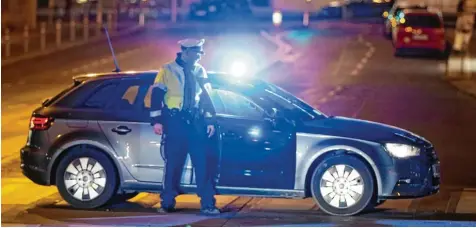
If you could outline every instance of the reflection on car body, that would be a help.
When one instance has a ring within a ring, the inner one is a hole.
[[[215,90],[211,95],[217,114],[217,133],[212,142],[212,148],[216,150],[217,186],[218,194],[225,194],[270,197],[299,198],[313,197],[322,210],[333,215],[352,215],[373,207],[390,198],[409,198],[427,196],[439,191],[439,162],[433,146],[425,139],[402,129],[378,123],[343,117],[327,116],[289,93],[270,83],[257,79],[238,80],[229,75],[209,72],[209,82]],[[125,200],[140,192],[161,192],[164,162],[159,152],[161,140],[153,131],[149,121],[150,89],[157,71],[131,73],[113,73],[76,77],[74,85],[46,102],[33,112],[27,144],[21,150],[21,164],[24,174],[34,182],[43,185],[56,185],[63,198],[75,208],[96,208],[118,198]],[[190,161],[185,165],[181,186],[184,193],[195,193],[194,173]]]

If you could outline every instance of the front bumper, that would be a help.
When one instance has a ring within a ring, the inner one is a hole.
[[[440,189],[440,163],[433,148],[429,148],[422,150],[421,155],[417,157],[406,159],[395,159],[394,166],[390,169],[393,171],[391,176],[386,180],[393,180],[391,181],[386,181],[387,185],[387,191],[382,193],[380,198],[391,199],[414,198],[424,197],[438,193]]]
[[[30,179],[32,181],[37,184],[46,186],[50,185],[50,176],[47,170],[48,158],[47,160],[46,154],[41,152],[38,148],[26,146],[20,150],[20,156],[21,162],[20,166],[22,170],[23,175]]]

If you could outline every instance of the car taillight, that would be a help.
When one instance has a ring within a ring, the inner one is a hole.
[[[434,32],[435,34],[442,35],[445,33],[444,29],[435,29]]]
[[[32,116],[30,120],[30,129],[33,130],[46,130],[52,125],[53,119],[49,117],[36,116]]]

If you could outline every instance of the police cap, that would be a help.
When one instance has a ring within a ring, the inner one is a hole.
[[[185,40],[180,40],[178,43],[181,47],[182,50],[194,50],[199,52],[203,52],[203,45],[205,42],[205,40],[203,39],[183,39]]]

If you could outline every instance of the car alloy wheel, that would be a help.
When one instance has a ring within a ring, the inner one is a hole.
[[[357,214],[374,206],[376,202],[374,181],[371,168],[358,155],[346,154],[339,154],[337,155],[329,155],[321,162],[317,166],[313,173],[310,184],[312,196],[318,205],[319,209],[331,215],[344,216],[349,216]]]
[[[69,163],[64,173],[64,181],[68,192],[76,199],[82,201],[87,201],[92,200],[96,198],[103,193],[105,187],[107,183],[107,177],[106,172],[100,163],[96,160],[92,158],[85,157],[81,157],[76,159]]]
[[[343,164],[342,164],[332,166],[325,171],[321,179],[320,184],[320,192],[325,201],[330,205],[334,207],[342,209],[351,207],[361,199],[364,187],[363,181],[358,171],[356,171],[353,167]]]
[[[87,209],[97,208],[102,206],[112,199],[116,192],[119,180],[114,164],[106,153],[94,147],[85,145],[79,145],[62,152],[66,154],[60,158],[57,169],[52,171],[56,173],[56,184],[59,192],[65,201],[76,208]]]

